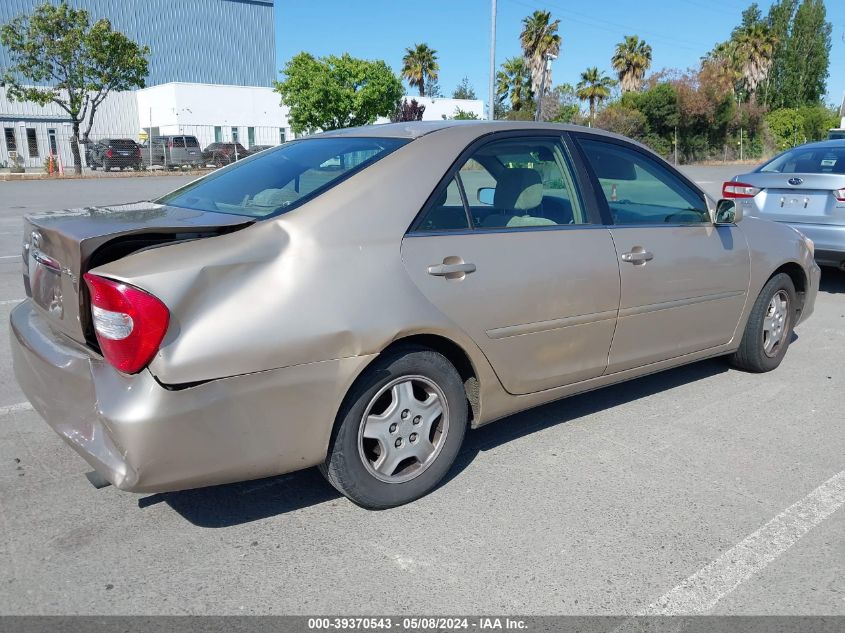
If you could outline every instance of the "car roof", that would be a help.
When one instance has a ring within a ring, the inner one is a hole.
[[[379,124],[334,130],[312,135],[319,137],[376,137],[414,139],[431,133],[456,127],[472,127],[476,129],[478,137],[493,132],[512,130],[526,131],[586,131],[610,137],[620,138],[630,142],[630,139],[602,130],[569,124],[543,123],[528,121],[449,120],[440,121],[423,121]]]
[[[808,143],[796,146],[787,151],[820,148],[841,147],[845,147],[845,139],[829,139],[831,140],[826,140]]]

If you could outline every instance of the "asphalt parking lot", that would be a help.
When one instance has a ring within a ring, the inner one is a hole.
[[[314,469],[236,485],[161,495],[138,495],[92,487],[83,475],[90,468],[27,407],[10,369],[7,327],[0,333],[0,614],[579,614],[692,613],[792,615],[845,615],[845,279],[845,273],[825,270],[814,316],[801,326],[781,368],[767,375],[746,374],[713,359],[520,413],[470,434],[447,483],[421,501],[390,511],[366,512],[335,493]],[[24,296],[19,271],[21,217],[29,211],[144,199],[189,181],[183,176],[0,183],[0,319]],[[715,197],[723,180],[743,168],[695,167],[687,172]]]

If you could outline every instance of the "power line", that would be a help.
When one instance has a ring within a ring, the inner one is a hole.
[[[543,5],[562,11],[567,21],[598,30],[618,34],[632,31],[630,25],[624,25],[603,19],[599,20],[591,16],[571,10],[570,8],[544,1]],[[640,33],[649,35],[651,39],[663,42],[677,48],[693,51],[699,51],[703,48],[708,50],[713,44],[706,44],[687,39],[675,38],[644,29],[635,29]],[[531,9],[536,9],[538,4],[517,0],[509,0],[512,2]],[[691,46],[687,44],[693,44],[698,46]]]

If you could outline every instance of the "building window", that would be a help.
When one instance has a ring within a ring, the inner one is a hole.
[[[286,133],[284,128],[279,128],[279,140],[280,144],[286,142]]]
[[[26,136],[27,140],[28,152],[29,157],[33,158],[37,158],[39,154],[36,132],[35,128],[26,128]]]
[[[57,156],[58,154],[56,131],[55,129],[48,129],[48,136],[50,152],[50,155]]]
[[[232,126],[231,131],[232,142],[235,143],[239,142],[239,128],[237,127],[233,127]]]
[[[214,129],[214,141],[215,143],[219,143],[223,141],[222,134],[222,127],[220,126],[215,126]]]
[[[248,147],[252,148],[255,144],[255,128],[253,127],[248,127]]]
[[[8,152],[16,152],[17,148],[15,132],[14,128],[6,127],[4,131],[6,146]]]

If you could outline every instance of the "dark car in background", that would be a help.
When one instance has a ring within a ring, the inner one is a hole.
[[[240,143],[226,142],[215,142],[206,147],[202,154],[204,163],[218,166],[228,165],[251,154],[251,152],[245,148]]]
[[[140,146],[132,139],[117,139],[109,138],[89,143],[86,149],[86,162],[93,171],[99,168],[107,171],[113,168],[132,168],[138,170],[142,169],[143,163]]]

